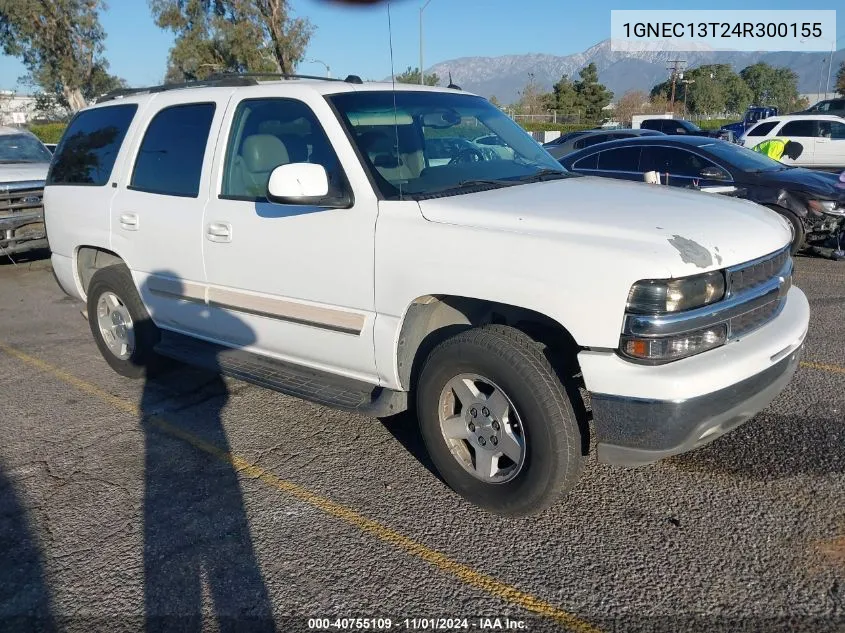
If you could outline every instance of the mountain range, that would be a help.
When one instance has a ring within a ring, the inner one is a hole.
[[[533,73],[535,81],[547,91],[564,76],[576,79],[581,68],[591,62],[596,64],[601,82],[614,92],[616,99],[629,90],[649,91],[652,87],[668,78],[670,62],[676,59],[684,60],[682,67],[691,68],[706,64],[730,64],[737,72],[748,66],[758,62],[791,68],[799,77],[799,92],[803,94],[824,92],[827,81],[829,53],[779,52],[740,52],[703,50],[680,53],[673,51],[645,51],[631,52],[611,51],[610,40],[604,40],[583,52],[564,56],[545,54],[528,54],[493,57],[467,57],[441,62],[427,69],[426,73],[436,73],[445,85],[451,72],[453,81],[464,89],[490,98],[494,96],[503,104],[515,103],[529,79],[529,73]],[[829,91],[833,91],[836,73],[840,63],[845,61],[845,49],[834,52]]]

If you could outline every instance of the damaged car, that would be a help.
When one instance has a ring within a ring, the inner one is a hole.
[[[602,143],[566,156],[559,161],[567,170],[581,174],[628,180],[642,181],[647,172],[657,172],[661,184],[725,194],[749,200],[771,208],[789,221],[793,231],[792,252],[805,251],[834,259],[843,259],[842,248],[845,244],[845,190],[838,186],[838,175],[789,166],[735,144],[705,137],[663,137],[633,138]]]
[[[26,130],[0,126],[0,256],[13,254],[47,247],[47,242],[42,199],[45,181],[52,155],[36,136]]]

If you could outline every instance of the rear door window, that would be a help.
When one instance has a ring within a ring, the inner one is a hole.
[[[638,171],[641,149],[640,147],[626,147],[602,151],[598,163],[598,169],[604,171],[613,171],[636,172]]]
[[[752,136],[756,137],[765,136],[774,129],[778,122],[774,121],[772,122],[765,122],[760,124],[756,126],[747,133],[747,136]]]
[[[129,189],[165,195],[192,197],[198,196],[204,158],[215,107],[214,103],[195,103],[165,108],[157,113],[148,126],[137,156]]]
[[[124,104],[91,109],[80,112],[70,123],[56,150],[47,180],[47,185],[67,185],[104,186],[109,180],[120,148],[137,109],[137,104]]]
[[[811,137],[815,136],[816,126],[816,121],[812,120],[796,120],[787,122],[780,131],[779,135],[790,137]]]
[[[598,163],[599,151],[597,153],[587,156],[575,162],[572,166],[573,170],[579,170],[583,169],[594,170],[598,168]]]

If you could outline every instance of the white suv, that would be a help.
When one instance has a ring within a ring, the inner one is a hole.
[[[784,155],[780,160],[787,164],[804,167],[827,169],[845,169],[845,119],[837,116],[817,114],[819,115],[799,115],[775,116],[762,120],[748,130],[740,140],[741,144],[752,149],[764,141],[776,138],[798,142],[803,148],[801,155],[794,160]]]
[[[691,191],[573,176],[502,112],[482,98],[458,90],[339,81],[293,78],[271,81],[236,76],[189,86],[123,91],[76,115],[58,146],[46,188],[46,212],[55,274],[65,292],[86,301],[91,331],[106,361],[124,376],[139,377],[160,366],[162,356],[186,361],[312,401],[374,416],[389,416],[414,406],[432,460],[448,484],[473,502],[500,514],[519,515],[545,508],[576,482],[594,436],[600,462],[637,466],[695,448],[720,436],[768,405],[792,378],[807,330],[810,309],[803,293],[791,285],[790,226],[774,212],[755,204]],[[431,164],[425,148],[430,138],[494,135],[512,152],[490,155],[462,144],[446,164]],[[580,388],[590,393],[589,415]]]

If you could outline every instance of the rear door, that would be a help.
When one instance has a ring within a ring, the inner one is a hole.
[[[201,232],[203,212],[210,187],[210,169],[216,136],[231,90],[207,88],[187,99],[182,91],[165,92],[154,97],[145,113],[144,125],[133,138],[132,153],[124,166],[111,207],[112,248],[125,260],[156,323],[162,327],[187,332],[202,332],[205,291],[205,277],[203,268]]]
[[[817,121],[813,119],[799,119],[797,120],[787,121],[780,129],[775,131],[774,137],[782,138],[800,143],[803,147],[803,151],[797,159],[793,160],[785,156],[781,157],[780,162],[787,164],[799,166],[815,166],[815,154],[817,130]]]
[[[817,133],[815,144],[814,166],[828,168],[845,168],[845,122],[823,120],[818,122]]]

